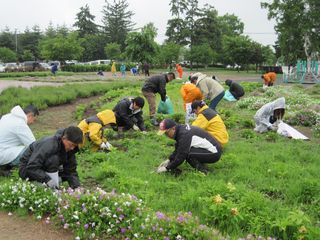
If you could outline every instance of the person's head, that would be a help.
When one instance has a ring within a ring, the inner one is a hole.
[[[196,84],[198,79],[198,76],[190,76],[189,79],[192,84]]]
[[[230,87],[232,83],[232,80],[228,79],[225,81],[225,84]]]
[[[23,110],[27,117],[27,124],[31,124],[35,122],[36,118],[39,114],[39,113],[38,109],[34,106],[32,105],[30,105],[23,109]]]
[[[83,142],[83,134],[80,128],[73,126],[69,126],[69,127],[65,129],[62,137],[62,141],[66,152],[74,150],[80,144]]]
[[[279,109],[275,109],[273,113],[274,118],[278,120],[282,120],[285,113],[285,109],[283,108],[277,108]]]
[[[175,74],[172,72],[168,72],[170,73],[167,73],[168,82],[169,82],[175,79]]]
[[[145,103],[143,98],[141,97],[137,97],[132,100],[133,105],[133,109],[135,110],[142,109],[144,107],[144,103]]]
[[[162,135],[164,134],[173,140],[176,129],[177,124],[174,120],[170,119],[165,119],[160,123],[159,128],[158,135]]]
[[[213,80],[216,80],[216,78],[214,74],[212,77]]]
[[[261,79],[264,79],[264,75],[261,75]]]
[[[201,108],[207,104],[202,100],[197,100],[193,102],[192,101],[191,108],[192,113],[194,113],[198,115],[200,111]]]

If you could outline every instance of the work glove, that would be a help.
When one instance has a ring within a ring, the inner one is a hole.
[[[166,160],[160,164],[158,168],[163,167],[167,167],[170,161],[168,158],[167,160]]]
[[[57,183],[53,180],[52,179],[50,180],[45,184],[52,189],[58,189],[58,187]]]
[[[134,124],[133,127],[134,130],[136,131],[140,130],[138,126]]]
[[[107,149],[107,146],[105,142],[102,142],[100,146],[100,149],[104,150]]]
[[[105,143],[107,151],[108,150],[110,150],[114,147],[108,142]]]
[[[156,172],[159,173],[167,172],[168,171],[166,167],[162,166],[158,167],[158,168]]]

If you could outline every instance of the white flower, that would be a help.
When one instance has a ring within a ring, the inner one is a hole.
[[[38,215],[36,218],[39,220],[42,218],[41,215]]]
[[[140,237],[139,236],[138,233],[135,233],[134,236],[136,238]]]
[[[76,240],[80,240],[80,237],[78,236],[74,239]]]
[[[10,212],[9,211],[8,216],[11,216],[14,215]]]

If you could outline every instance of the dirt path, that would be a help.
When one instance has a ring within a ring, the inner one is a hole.
[[[74,239],[73,234],[55,226],[51,223],[47,224],[43,221],[37,221],[33,219],[30,216],[22,217],[14,215],[10,216],[6,213],[0,212],[0,239],[7,240],[36,240],[34,239],[41,240],[69,240]]]
[[[5,89],[11,87],[20,87],[18,86],[25,88],[30,88],[34,86],[45,86],[43,85],[50,86],[58,86],[63,85],[62,83],[58,83],[42,82],[33,82],[25,81],[7,80],[1,80],[0,83],[0,93]]]

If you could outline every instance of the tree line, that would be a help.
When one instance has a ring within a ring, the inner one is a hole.
[[[238,64],[245,68],[251,65],[273,65],[280,56],[291,60],[302,56],[303,41],[294,41],[295,45],[288,46],[284,40],[292,33],[278,22],[276,29],[279,34],[275,54],[270,46],[265,46],[251,39],[243,33],[244,23],[236,16],[232,14],[227,14],[220,16],[214,6],[207,4],[200,7],[197,0],[170,0],[171,19],[167,21],[166,38],[163,44],[159,44],[155,41],[157,30],[153,23],[147,23],[141,28],[135,28],[135,24],[132,20],[133,12],[129,10],[129,3],[125,0],[107,0],[103,10],[102,24],[98,25],[95,21],[95,16],[91,14],[88,4],[81,7],[75,17],[73,29],[68,28],[64,25],[55,27],[52,23],[42,32],[38,26],[34,26],[29,30],[28,26],[23,33],[17,33],[6,27],[0,34],[0,62],[36,60],[40,59],[65,61],[70,60],[77,60],[83,62],[99,59],[111,59],[123,61],[146,62],[161,65],[184,61],[196,65],[200,64],[205,66],[218,64],[231,65]],[[281,8],[275,4],[280,1],[275,1],[269,5],[265,3],[261,5],[269,10],[269,16],[277,18]],[[312,37],[312,41],[318,40],[316,35]],[[308,0],[298,0],[303,2]]]

